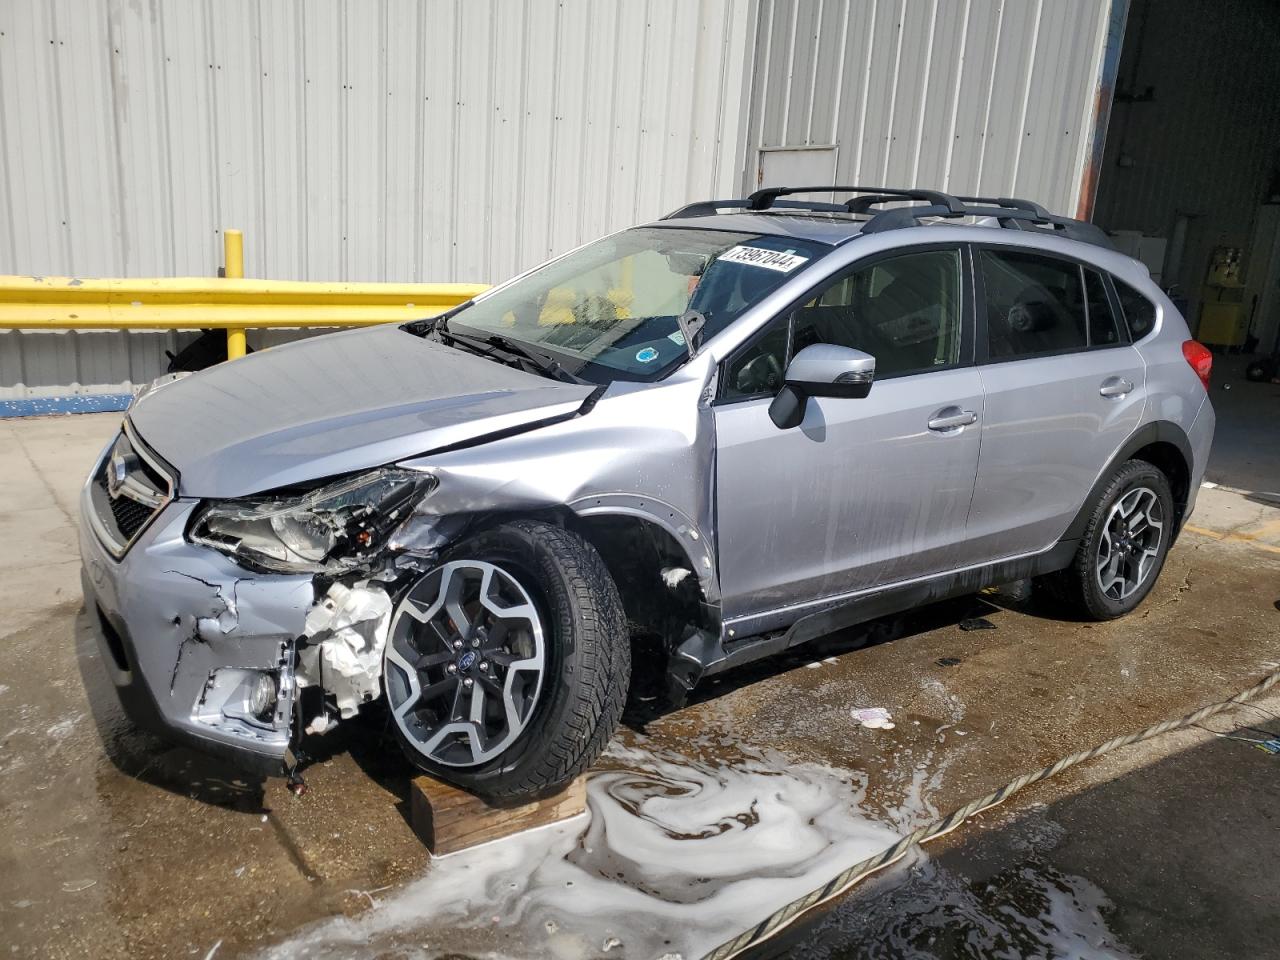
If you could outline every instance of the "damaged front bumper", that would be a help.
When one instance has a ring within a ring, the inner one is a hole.
[[[311,575],[275,575],[256,577],[218,552],[188,543],[183,535],[197,502],[176,500],[164,506],[119,561],[112,557],[86,522],[81,524],[80,543],[86,612],[97,638],[103,663],[126,712],[140,726],[262,774],[279,775],[293,765],[291,743],[297,694],[295,641],[305,633],[307,614],[315,599]],[[81,505],[82,517],[91,512],[90,485],[85,485]]]

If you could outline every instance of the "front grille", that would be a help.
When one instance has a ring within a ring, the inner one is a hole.
[[[97,483],[106,498],[116,529],[124,541],[131,540],[142,528],[155,511],[152,507],[123,496],[112,498],[109,491],[108,472],[110,464],[109,459],[104,461],[97,477]]]
[[[98,466],[89,492],[93,510],[91,520],[100,540],[116,557],[120,557],[154,517],[172,497],[174,483],[126,427]]]

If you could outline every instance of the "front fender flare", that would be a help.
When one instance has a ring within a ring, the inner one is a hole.
[[[583,518],[609,515],[634,517],[656,524],[667,532],[684,551],[689,560],[707,603],[719,607],[720,594],[714,544],[705,532],[700,530],[695,522],[679,509],[656,498],[626,493],[608,493],[579,498],[565,505],[576,515]]]

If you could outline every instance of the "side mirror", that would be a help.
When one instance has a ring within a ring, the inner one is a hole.
[[[785,385],[770,405],[769,414],[774,423],[782,430],[799,425],[803,419],[808,396],[823,396],[843,398],[862,398],[867,396],[874,380],[875,357],[857,349],[830,344],[814,344],[803,349],[794,356],[785,373]]]

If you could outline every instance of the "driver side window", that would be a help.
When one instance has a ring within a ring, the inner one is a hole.
[[[961,315],[961,254],[959,248],[914,252],[855,267],[818,288],[814,296],[789,313],[778,318],[727,362],[721,396],[729,401],[774,395],[782,385],[786,365],[794,354],[812,344],[827,343],[856,348],[876,357],[876,378],[922,372],[958,365],[960,359]]]

